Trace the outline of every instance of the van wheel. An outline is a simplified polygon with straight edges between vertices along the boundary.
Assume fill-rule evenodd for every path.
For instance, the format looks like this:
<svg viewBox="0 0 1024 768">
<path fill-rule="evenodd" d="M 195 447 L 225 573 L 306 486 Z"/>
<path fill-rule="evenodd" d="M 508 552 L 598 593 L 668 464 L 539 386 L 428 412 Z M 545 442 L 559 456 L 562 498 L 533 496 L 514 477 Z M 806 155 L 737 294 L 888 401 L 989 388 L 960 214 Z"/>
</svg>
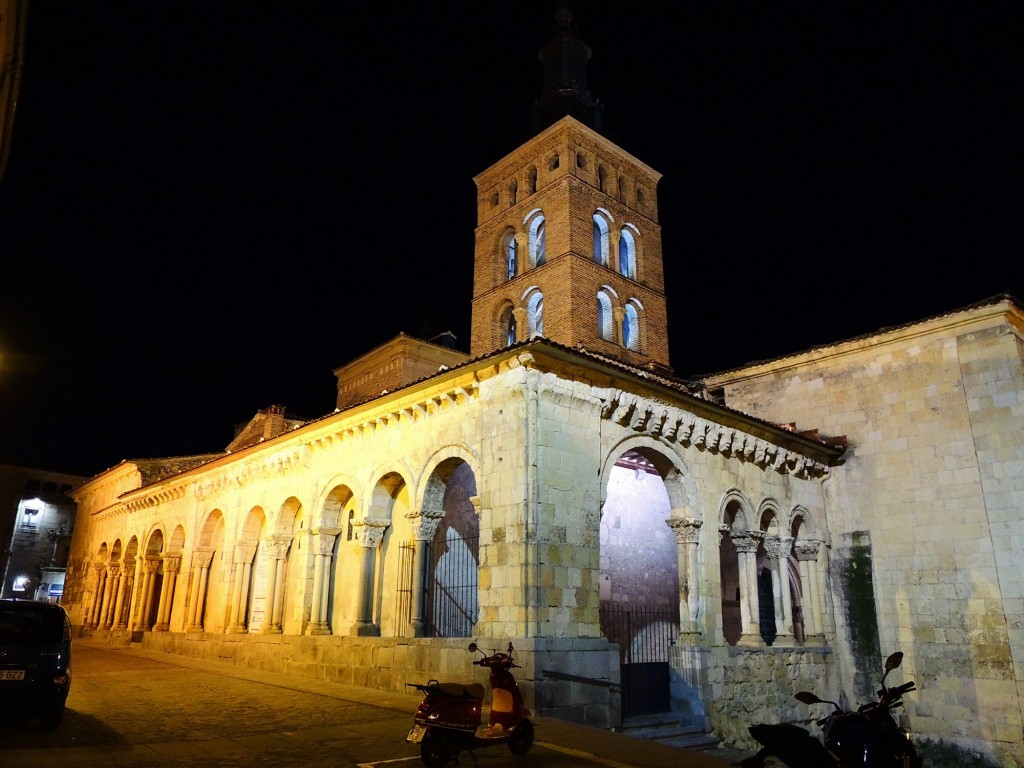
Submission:
<svg viewBox="0 0 1024 768">
<path fill-rule="evenodd" d="M 65 707 L 63 703 L 54 707 L 41 716 L 41 728 L 45 731 L 52 731 L 58 728 L 62 721 Z"/>
<path fill-rule="evenodd" d="M 507 743 L 510 751 L 516 755 L 525 755 L 530 749 L 534 740 L 534 729 L 531 721 L 527 719 L 523 719 L 515 728 L 510 735 Z"/>
</svg>

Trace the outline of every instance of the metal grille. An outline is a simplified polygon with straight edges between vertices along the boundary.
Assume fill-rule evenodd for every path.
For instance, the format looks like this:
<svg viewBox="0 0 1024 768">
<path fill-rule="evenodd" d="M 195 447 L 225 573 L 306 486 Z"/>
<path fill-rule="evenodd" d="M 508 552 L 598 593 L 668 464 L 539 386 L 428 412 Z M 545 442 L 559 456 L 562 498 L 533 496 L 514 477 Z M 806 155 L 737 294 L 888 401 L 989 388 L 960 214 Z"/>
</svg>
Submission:
<svg viewBox="0 0 1024 768">
<path fill-rule="evenodd" d="M 619 645 L 621 664 L 669 661 L 669 650 L 675 642 L 679 631 L 678 610 L 644 606 L 623 606 L 605 603 L 600 609 L 601 628 L 608 640 Z"/>
<path fill-rule="evenodd" d="M 460 538 L 449 535 L 446 539 L 432 541 L 425 561 L 430 565 L 425 580 L 424 600 L 424 617 L 429 637 L 470 637 L 478 617 L 478 575 L 479 537 Z"/>
</svg>

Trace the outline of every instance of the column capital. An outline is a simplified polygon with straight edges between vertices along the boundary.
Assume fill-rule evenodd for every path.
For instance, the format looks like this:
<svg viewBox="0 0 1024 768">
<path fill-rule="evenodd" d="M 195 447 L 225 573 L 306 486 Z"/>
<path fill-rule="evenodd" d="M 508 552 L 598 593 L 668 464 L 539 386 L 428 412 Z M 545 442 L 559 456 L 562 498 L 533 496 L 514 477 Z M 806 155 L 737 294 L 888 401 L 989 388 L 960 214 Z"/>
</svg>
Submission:
<svg viewBox="0 0 1024 768">
<path fill-rule="evenodd" d="M 683 518 L 671 517 L 665 521 L 669 528 L 674 532 L 677 544 L 697 543 L 700 529 L 703 523 L 702 520 L 694 518 Z"/>
<path fill-rule="evenodd" d="M 193 567 L 208 568 L 211 564 L 215 549 L 211 547 L 197 547 L 192 554 L 192 563 Z"/>
<path fill-rule="evenodd" d="M 327 555 L 332 553 L 336 537 L 340 534 L 341 528 L 323 527 L 319 527 L 310 531 L 310 535 L 312 550 L 315 555 Z"/>
<path fill-rule="evenodd" d="M 800 540 L 795 542 L 794 547 L 797 559 L 801 561 L 816 561 L 818 556 L 819 549 L 822 542 L 814 540 Z"/>
<path fill-rule="evenodd" d="M 747 530 L 741 530 L 737 531 L 731 531 L 729 534 L 736 549 L 741 553 L 753 553 L 757 551 L 758 546 L 765 537 L 765 532 L 761 531 Z"/>
<path fill-rule="evenodd" d="M 424 540 L 428 541 L 432 540 L 439 524 L 445 513 L 443 509 L 425 509 L 410 512 L 405 515 L 410 522 L 412 529 L 413 535 L 416 540 Z"/>
<path fill-rule="evenodd" d="M 255 542 L 245 542 L 241 543 L 237 543 L 234 548 L 234 564 L 251 564 L 255 555 L 256 550 L 259 545 Z"/>
<path fill-rule="evenodd" d="M 164 566 L 165 573 L 174 573 L 179 572 L 182 558 L 182 552 L 180 551 L 167 552 L 162 554 L 162 558 Z"/>
<path fill-rule="evenodd" d="M 381 544 L 385 531 L 390 525 L 389 521 L 369 519 L 354 522 L 355 532 L 356 537 L 362 547 L 369 549 L 376 549 Z"/>
<path fill-rule="evenodd" d="M 787 559 L 793 547 L 794 537 L 788 536 L 766 536 L 764 540 L 764 547 L 769 557 L 775 559 Z"/>
<path fill-rule="evenodd" d="M 115 578 L 119 575 L 121 568 L 121 564 L 118 562 L 112 562 L 108 564 L 106 569 L 108 574 L 111 578 Z"/>
</svg>

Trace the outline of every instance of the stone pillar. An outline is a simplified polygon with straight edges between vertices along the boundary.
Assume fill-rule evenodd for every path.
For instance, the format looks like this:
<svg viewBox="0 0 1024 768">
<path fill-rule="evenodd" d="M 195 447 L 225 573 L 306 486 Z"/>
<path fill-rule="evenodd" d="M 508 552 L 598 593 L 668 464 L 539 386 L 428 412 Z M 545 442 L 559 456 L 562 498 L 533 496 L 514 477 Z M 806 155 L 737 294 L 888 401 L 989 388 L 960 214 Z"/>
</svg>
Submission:
<svg viewBox="0 0 1024 768">
<path fill-rule="evenodd" d="M 283 600 L 286 572 L 287 556 L 292 540 L 292 536 L 281 536 L 275 535 L 264 540 L 267 558 L 270 560 L 268 569 L 263 624 L 260 630 L 260 634 L 281 634 L 282 630 L 280 618 L 284 607 L 280 604 Z"/>
<path fill-rule="evenodd" d="M 101 611 L 100 624 L 100 628 L 105 629 L 109 629 L 113 621 L 113 613 L 121 569 L 119 562 L 108 563 L 105 583 L 103 601 Z"/>
<path fill-rule="evenodd" d="M 306 629 L 307 635 L 319 635 L 332 634 L 328 618 L 328 611 L 333 550 L 336 538 L 341 533 L 341 528 L 317 528 L 311 531 L 310 539 L 314 558 L 314 576 L 311 606 L 310 622 Z"/>
<path fill-rule="evenodd" d="M 775 597 L 776 637 L 772 645 L 795 645 L 795 637 L 789 575 L 789 557 L 795 538 L 788 536 L 779 537 L 766 537 L 764 545 L 770 559 L 773 590 Z"/>
<path fill-rule="evenodd" d="M 424 617 L 426 570 L 427 566 L 426 557 L 428 543 L 433 540 L 439 524 L 445 513 L 443 509 L 424 509 L 420 511 L 409 512 L 406 516 L 410 521 L 415 543 L 411 604 L 412 612 L 410 630 L 413 637 L 426 637 L 426 624 Z"/>
<path fill-rule="evenodd" d="M 127 603 L 130 607 L 134 575 L 134 570 L 135 558 L 125 559 L 122 570 L 123 571 L 118 593 L 115 603 L 114 616 L 114 628 L 119 629 L 126 629 L 127 625 L 125 605 Z"/>
<path fill-rule="evenodd" d="M 191 570 L 189 579 L 188 604 L 187 616 L 184 625 L 185 632 L 198 632 L 203 630 L 203 615 L 209 571 L 215 550 L 208 547 L 197 547 L 192 554 Z"/>
<path fill-rule="evenodd" d="M 672 516 L 665 522 L 673 531 L 677 545 L 678 572 L 679 578 L 679 605 L 680 621 L 679 640 L 681 644 L 688 645 L 695 643 L 702 633 L 699 612 L 700 607 L 699 576 L 697 557 L 697 548 L 699 541 L 699 532 L 703 521 L 685 516 L 690 512 L 689 508 L 672 509 Z M 683 513 L 677 517 L 677 511 Z"/>
<path fill-rule="evenodd" d="M 361 549 L 362 560 L 357 591 L 360 601 L 359 616 L 350 630 L 350 634 L 358 636 L 380 636 L 380 627 L 373 622 L 376 552 L 382 541 L 385 532 L 390 522 L 370 519 L 355 522 L 356 532 Z"/>
<path fill-rule="evenodd" d="M 234 557 L 235 574 L 234 583 L 234 590 L 231 596 L 231 606 L 228 633 L 243 633 L 247 632 L 248 619 L 247 614 L 252 562 L 258 545 L 254 543 L 235 544 Z"/>
<path fill-rule="evenodd" d="M 138 615 L 134 626 L 143 631 L 149 631 L 151 626 L 149 618 L 155 590 L 155 577 L 160 565 L 159 556 L 147 556 L 143 564 L 144 576 L 143 590 L 140 603 L 138 607 Z"/>
<path fill-rule="evenodd" d="M 765 534 L 761 531 L 742 530 L 730 532 L 730 536 L 737 551 L 739 559 L 739 570 L 741 606 L 741 636 L 737 645 L 752 647 L 760 647 L 764 645 L 759 626 L 759 606 L 756 567 L 756 551 Z"/>
<path fill-rule="evenodd" d="M 611 226 L 609 233 L 609 244 L 608 267 L 617 273 L 621 274 L 620 257 L 619 251 L 621 235 L 621 229 L 617 226 Z"/>
<path fill-rule="evenodd" d="M 821 542 L 801 540 L 795 543 L 796 556 L 799 562 L 802 586 L 804 591 L 805 645 L 812 636 L 816 642 L 824 643 L 824 633 L 822 619 L 823 604 L 819 579 L 819 568 L 817 560 Z"/>
<path fill-rule="evenodd" d="M 92 604 L 89 611 L 87 625 L 94 628 L 98 626 L 106 576 L 106 564 L 97 562 L 93 564 L 96 571 L 96 587 Z"/>
</svg>

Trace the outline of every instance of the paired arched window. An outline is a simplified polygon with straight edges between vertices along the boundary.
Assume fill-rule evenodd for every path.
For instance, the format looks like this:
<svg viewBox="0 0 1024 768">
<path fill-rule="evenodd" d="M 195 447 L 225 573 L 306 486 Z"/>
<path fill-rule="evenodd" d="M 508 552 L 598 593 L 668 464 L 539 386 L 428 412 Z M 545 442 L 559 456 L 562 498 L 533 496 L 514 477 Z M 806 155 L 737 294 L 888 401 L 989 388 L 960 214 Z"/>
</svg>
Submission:
<svg viewBox="0 0 1024 768">
<path fill-rule="evenodd" d="M 614 341 L 614 317 L 612 300 L 608 288 L 599 291 L 597 295 L 597 306 L 598 332 L 601 338 L 610 341 Z"/>
<path fill-rule="evenodd" d="M 512 306 L 507 306 L 502 313 L 499 322 L 499 324 L 502 335 L 504 346 L 510 346 L 516 343 L 517 339 L 517 325 L 515 315 Z"/>
<path fill-rule="evenodd" d="M 636 305 L 631 301 L 626 304 L 624 309 L 623 324 L 622 332 L 623 346 L 634 351 L 639 351 L 640 347 L 640 340 L 639 317 Z"/>
<path fill-rule="evenodd" d="M 544 332 L 543 325 L 543 295 L 540 290 L 534 290 L 530 295 L 527 302 L 528 329 L 530 337 L 537 336 L 542 336 Z"/>
<path fill-rule="evenodd" d="M 600 265 L 607 267 L 609 263 L 610 243 L 610 233 L 608 220 L 600 213 L 593 214 L 593 253 L 595 262 Z"/>
<path fill-rule="evenodd" d="M 619 273 L 630 279 L 635 279 L 636 273 L 636 239 L 634 234 L 629 227 L 624 227 L 620 233 L 619 244 Z"/>
<path fill-rule="evenodd" d="M 502 251 L 505 256 L 507 267 L 507 278 L 510 280 L 516 276 L 518 268 L 518 263 L 517 242 L 513 231 L 509 230 L 504 235 L 502 241 Z"/>
<path fill-rule="evenodd" d="M 532 267 L 541 266 L 545 261 L 546 253 L 545 228 L 545 222 L 543 214 L 538 212 L 530 221 L 529 226 L 529 249 Z"/>
</svg>

